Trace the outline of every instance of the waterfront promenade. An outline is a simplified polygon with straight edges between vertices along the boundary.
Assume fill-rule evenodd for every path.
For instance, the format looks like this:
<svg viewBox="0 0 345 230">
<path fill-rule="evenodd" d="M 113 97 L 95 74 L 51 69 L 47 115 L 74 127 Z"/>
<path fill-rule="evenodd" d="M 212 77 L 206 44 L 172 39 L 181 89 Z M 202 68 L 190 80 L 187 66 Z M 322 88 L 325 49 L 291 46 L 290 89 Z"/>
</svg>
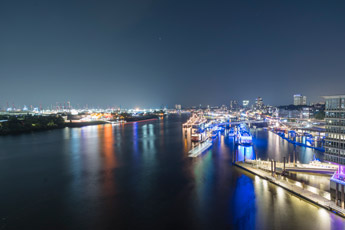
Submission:
<svg viewBox="0 0 345 230">
<path fill-rule="evenodd" d="M 336 204 L 332 201 L 312 192 L 304 189 L 285 180 L 280 176 L 276 176 L 262 170 L 255 168 L 248 164 L 243 162 L 234 162 L 234 165 L 238 166 L 238 167 L 251 173 L 264 179 L 265 179 L 274 184 L 285 189 L 295 195 L 315 204 L 326 209 L 335 213 L 345 218 L 345 210 L 340 207 L 336 206 Z"/>
</svg>

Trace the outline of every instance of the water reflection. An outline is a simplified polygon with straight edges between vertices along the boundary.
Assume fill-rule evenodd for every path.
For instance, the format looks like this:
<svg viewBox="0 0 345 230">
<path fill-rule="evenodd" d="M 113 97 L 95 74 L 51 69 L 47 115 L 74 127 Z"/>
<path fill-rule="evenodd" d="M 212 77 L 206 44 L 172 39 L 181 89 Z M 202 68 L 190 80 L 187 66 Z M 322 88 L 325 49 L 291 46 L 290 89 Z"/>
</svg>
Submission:
<svg viewBox="0 0 345 230">
<path fill-rule="evenodd" d="M 116 158 L 115 160 L 116 153 L 114 147 L 114 139 L 113 126 L 109 124 L 104 126 L 104 133 L 103 146 L 103 150 L 105 157 L 104 159 L 106 168 L 108 169 L 110 168 L 114 168 L 116 165 Z"/>
<path fill-rule="evenodd" d="M 280 152 L 276 154 L 276 146 L 269 144 L 267 139 L 270 134 L 264 130 L 255 132 L 255 147 L 241 147 L 235 146 L 232 139 L 221 135 L 216 139 L 212 148 L 196 159 L 188 158 L 189 143 L 185 141 L 180 125 L 188 119 L 171 117 L 163 120 L 129 124 L 117 126 L 106 125 L 58 130 L 44 133 L 39 139 L 33 135 L 26 135 L 0 138 L 1 154 L 0 166 L 2 187 L 0 191 L 1 217 L 6 216 L 6 224 L 14 229 L 24 229 L 28 226 L 37 229 L 42 229 L 54 222 L 59 230 L 68 227 L 72 229 L 132 229 L 138 227 L 156 229 L 163 229 L 169 226 L 182 229 L 294 229 L 344 229 L 344 220 L 330 212 L 312 205 L 261 179 L 232 166 L 232 156 L 236 151 L 242 156 L 248 158 L 261 157 L 261 159 L 289 156 L 294 147 L 271 136 L 272 143 L 278 143 Z M 309 159 L 313 153 L 297 146 L 296 153 L 298 159 Z"/>
<path fill-rule="evenodd" d="M 256 209 L 255 205 L 256 199 L 254 190 L 253 181 L 245 175 L 243 175 L 237 179 L 234 196 L 234 201 L 232 205 L 234 216 L 234 227 L 237 229 L 255 229 L 256 225 L 255 224 Z"/>
<path fill-rule="evenodd" d="M 133 151 L 134 149 L 133 153 L 134 155 L 138 155 L 139 154 L 138 147 L 138 123 L 136 122 L 134 122 L 132 126 L 133 126 L 133 139 L 132 137 L 133 143 Z"/>
<path fill-rule="evenodd" d="M 200 218 L 204 218 L 206 217 L 207 207 L 209 204 L 211 197 L 211 192 L 212 186 L 214 182 L 214 166 L 212 163 L 212 151 L 208 150 L 201 159 L 196 159 L 196 160 L 193 172 L 195 178 L 196 192 L 196 196 L 195 203 L 197 206 L 196 211 L 200 213 L 199 214 Z"/>
<path fill-rule="evenodd" d="M 249 146 L 237 145 L 236 154 L 236 161 L 253 160 L 255 160 L 256 159 L 254 150 L 253 146 Z"/>
<path fill-rule="evenodd" d="M 71 186 L 73 190 L 77 190 L 79 185 L 78 182 L 80 180 L 82 173 L 82 162 L 81 157 L 82 157 L 80 153 L 81 151 L 81 142 L 80 144 L 81 129 L 65 129 L 69 131 L 64 133 L 65 134 L 65 138 L 70 138 L 70 151 L 66 151 L 69 152 L 69 170 L 70 172 L 73 176 L 73 182 Z"/>
<path fill-rule="evenodd" d="M 314 159 L 314 157 L 323 160 L 323 153 L 314 149 L 301 146 L 297 146 L 281 138 L 276 134 L 272 132 L 262 129 L 256 129 L 251 132 L 256 134 L 253 140 L 256 157 L 265 160 L 271 159 L 282 162 L 284 157 L 292 162 L 308 163 Z"/>
<path fill-rule="evenodd" d="M 114 147 L 114 139 L 113 126 L 111 125 L 105 125 L 104 128 L 104 136 L 102 148 L 102 152 L 104 153 L 104 159 L 103 157 L 105 169 L 107 169 L 106 177 L 105 179 L 107 183 L 106 182 L 106 187 L 108 187 L 108 189 L 113 188 L 113 184 L 112 169 L 114 169 L 117 165 L 116 157 L 116 153 Z"/>
<path fill-rule="evenodd" d="M 99 129 L 100 134 L 103 131 L 102 139 L 101 140 L 100 153 L 102 153 L 103 159 L 103 169 L 102 182 L 100 182 L 102 187 L 102 196 L 107 199 L 104 212 L 107 213 L 112 209 L 112 205 L 114 205 L 114 195 L 118 193 L 116 189 L 116 181 L 115 179 L 116 173 L 115 169 L 119 166 L 116 158 L 114 130 L 113 131 L 114 126 L 110 124 L 103 126 L 103 130 Z"/>
<path fill-rule="evenodd" d="M 143 153 L 155 153 L 156 149 L 155 148 L 155 140 L 154 125 L 152 124 L 147 124 L 149 125 L 144 125 L 140 128 L 142 128 L 143 136 L 142 140 L 143 144 Z"/>
</svg>

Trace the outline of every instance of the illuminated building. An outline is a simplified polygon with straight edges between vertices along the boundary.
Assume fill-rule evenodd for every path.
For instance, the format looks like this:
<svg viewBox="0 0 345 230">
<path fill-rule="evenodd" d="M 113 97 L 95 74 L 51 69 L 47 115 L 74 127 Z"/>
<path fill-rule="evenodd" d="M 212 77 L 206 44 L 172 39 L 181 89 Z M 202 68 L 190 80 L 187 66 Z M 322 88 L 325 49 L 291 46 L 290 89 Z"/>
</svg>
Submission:
<svg viewBox="0 0 345 230">
<path fill-rule="evenodd" d="M 262 108 L 263 104 L 263 99 L 260 97 L 259 96 L 256 100 L 256 107 L 258 108 Z"/>
<path fill-rule="evenodd" d="M 344 208 L 344 202 L 345 198 L 344 194 L 345 178 L 345 117 L 345 95 L 340 95 L 338 96 L 325 96 L 326 102 L 325 111 L 326 133 L 325 150 L 325 154 L 324 159 L 327 161 L 334 162 L 339 164 L 339 168 L 337 172 L 332 176 L 331 181 L 330 189 L 331 195 L 331 199 L 336 202 L 337 205 Z"/>
<path fill-rule="evenodd" d="M 220 109 L 222 111 L 227 111 L 227 107 L 224 105 L 222 105 Z"/>
<path fill-rule="evenodd" d="M 249 104 L 249 100 L 243 100 L 242 105 L 243 103 L 243 107 L 247 107 Z"/>
<path fill-rule="evenodd" d="M 302 96 L 301 94 L 295 94 L 294 97 L 294 104 L 295 106 L 302 105 L 306 105 L 307 103 L 307 101 L 306 96 Z"/>
<path fill-rule="evenodd" d="M 345 95 L 340 96 L 325 96 L 326 101 L 325 114 L 327 140 L 326 144 L 327 144 L 325 155 L 326 160 L 338 163 L 345 164 Z"/>
<path fill-rule="evenodd" d="M 231 100 L 230 103 L 230 110 L 234 110 L 238 109 L 238 102 L 235 100 Z"/>
</svg>

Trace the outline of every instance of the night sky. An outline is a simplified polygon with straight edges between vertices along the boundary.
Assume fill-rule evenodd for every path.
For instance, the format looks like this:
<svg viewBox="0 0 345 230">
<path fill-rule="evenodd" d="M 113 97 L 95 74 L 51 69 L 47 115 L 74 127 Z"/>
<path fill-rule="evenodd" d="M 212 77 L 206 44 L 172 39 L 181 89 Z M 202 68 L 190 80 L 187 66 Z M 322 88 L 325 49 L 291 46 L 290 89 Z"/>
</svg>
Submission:
<svg viewBox="0 0 345 230">
<path fill-rule="evenodd" d="M 169 1 L 159 0 L 155 1 L 137 0 L 110 1 L 66 0 L 53 1 L 45 0 L 2 0 L 0 6 L 0 107 L 9 104 L 23 105 L 40 104 L 46 106 L 58 102 L 71 101 L 72 105 L 83 104 L 104 106 L 141 107 L 158 107 L 165 105 L 181 104 L 185 106 L 196 105 L 228 105 L 231 99 L 243 100 L 248 98 L 252 102 L 258 96 L 263 97 L 264 103 L 273 105 L 292 104 L 292 94 L 299 93 L 308 96 L 308 102 L 320 101 L 322 95 L 345 93 L 345 1 L 292 1 L 248 1 L 244 0 L 230 1 L 199 1 L 177 0 Z"/>
</svg>

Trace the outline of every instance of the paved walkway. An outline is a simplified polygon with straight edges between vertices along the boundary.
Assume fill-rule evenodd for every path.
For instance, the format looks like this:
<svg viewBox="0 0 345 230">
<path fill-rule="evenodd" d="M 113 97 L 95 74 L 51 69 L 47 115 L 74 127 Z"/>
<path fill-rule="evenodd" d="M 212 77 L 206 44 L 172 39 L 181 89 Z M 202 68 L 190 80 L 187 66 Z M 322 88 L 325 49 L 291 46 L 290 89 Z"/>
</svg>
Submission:
<svg viewBox="0 0 345 230">
<path fill-rule="evenodd" d="M 236 162 L 235 165 L 239 167 L 271 182 L 272 183 L 281 187 L 296 195 L 305 199 L 317 205 L 332 211 L 345 218 L 345 210 L 340 207 L 336 206 L 336 204 L 332 201 L 325 198 L 317 194 L 313 193 L 298 186 L 290 183 L 288 181 L 272 176 L 272 174 L 256 168 L 252 167 L 248 164 L 240 162 Z"/>
</svg>

